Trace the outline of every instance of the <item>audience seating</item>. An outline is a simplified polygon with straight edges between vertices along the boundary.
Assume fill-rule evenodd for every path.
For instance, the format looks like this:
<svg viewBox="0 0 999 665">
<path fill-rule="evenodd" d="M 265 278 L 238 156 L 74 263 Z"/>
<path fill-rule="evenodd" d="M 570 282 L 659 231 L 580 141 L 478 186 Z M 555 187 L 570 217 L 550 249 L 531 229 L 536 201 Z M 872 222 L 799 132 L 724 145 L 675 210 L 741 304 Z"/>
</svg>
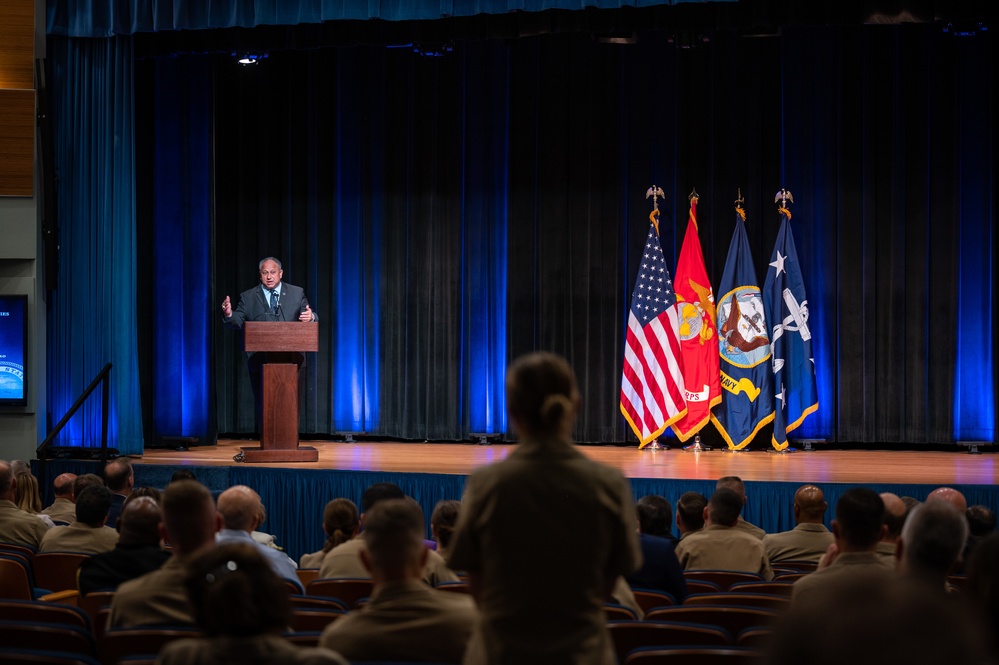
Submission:
<svg viewBox="0 0 999 665">
<path fill-rule="evenodd" d="M 25 557 L 30 561 L 34 556 L 37 553 L 35 549 L 28 546 L 11 543 L 0 542 L 0 553 L 11 553 L 18 554 Z"/>
<path fill-rule="evenodd" d="M 658 665 L 662 663 L 685 665 L 722 665 L 753 664 L 761 662 L 764 654 L 756 650 L 739 647 L 706 647 L 702 648 L 678 647 L 661 649 L 657 648 L 641 649 L 632 652 L 624 662 L 624 665 Z"/>
<path fill-rule="evenodd" d="M 948 584 L 952 587 L 958 590 L 962 590 L 966 587 L 967 579 L 967 575 L 950 575 L 947 579 Z"/>
<path fill-rule="evenodd" d="M 736 641 L 736 646 L 758 649 L 764 649 L 769 643 L 772 633 L 772 628 L 763 626 L 753 626 L 745 629 L 738 634 Z"/>
<path fill-rule="evenodd" d="M 371 595 L 373 584 L 372 580 L 361 578 L 320 578 L 308 583 L 305 595 L 337 598 L 353 608 L 359 607 L 358 601 L 367 598 Z"/>
<path fill-rule="evenodd" d="M 90 554 L 74 552 L 47 552 L 36 554 L 34 558 L 34 568 L 36 584 L 40 587 L 55 592 L 74 589 L 78 588 L 77 575 L 80 564 L 85 560 L 90 558 Z"/>
<path fill-rule="evenodd" d="M 603 606 L 606 617 L 608 621 L 617 620 L 623 620 L 634 621 L 638 619 L 638 617 L 632 609 L 615 603 L 604 603 Z"/>
<path fill-rule="evenodd" d="M 687 597 L 682 605 L 721 605 L 754 607 L 779 611 L 785 609 L 790 603 L 790 597 L 783 595 L 740 592 L 723 592 L 707 594 L 694 594 Z"/>
<path fill-rule="evenodd" d="M 718 584 L 704 580 L 696 580 L 687 578 L 686 581 L 688 593 L 702 593 L 719 592 L 723 590 Z"/>
<path fill-rule="evenodd" d="M 459 581 L 455 582 L 444 582 L 437 585 L 436 588 L 440 590 L 457 593 L 462 593 L 469 594 L 470 592 L 467 581 Z"/>
<path fill-rule="evenodd" d="M 727 646 L 732 644 L 732 636 L 720 627 L 700 624 L 658 621 L 609 621 L 607 626 L 613 641 L 618 663 L 624 663 L 627 656 L 633 650 L 644 647 L 689 646 Z"/>
<path fill-rule="evenodd" d="M 319 578 L 319 568 L 299 568 L 296 570 L 299 581 L 300 581 L 304 588 L 312 581 Z"/>
<path fill-rule="evenodd" d="M 28 600 L 17 600 L 8 599 L 0 601 L 0 620 L 28 622 L 36 622 L 71 625 L 90 630 L 90 621 L 86 614 L 77 607 L 67 604 Z"/>
<path fill-rule="evenodd" d="M 788 561 L 783 561 L 771 565 L 775 568 L 785 568 L 792 569 L 798 572 L 814 572 L 818 566 L 818 562 L 795 560 Z"/>
<path fill-rule="evenodd" d="M 177 639 L 196 637 L 202 637 L 204 634 L 194 627 L 170 627 L 111 628 L 106 630 L 98 644 L 98 651 L 101 662 L 105 665 L 118 665 L 121 660 L 128 656 L 146 656 L 158 654 L 163 645 Z"/>
<path fill-rule="evenodd" d="M 646 613 L 655 608 L 667 606 L 674 606 L 676 602 L 672 595 L 666 592 L 649 589 L 633 588 L 632 592 L 640 608 Z"/>
<path fill-rule="evenodd" d="M 293 609 L 325 609 L 346 611 L 350 609 L 348 605 L 339 599 L 326 597 L 319 597 L 297 594 L 293 594 L 289 596 Z"/>
<path fill-rule="evenodd" d="M 21 561 L 5 556 L 0 556 L 0 598 L 26 600 L 33 599 L 32 585 L 29 579 L 28 572 Z"/>
<path fill-rule="evenodd" d="M 803 572 L 796 572 L 794 573 L 782 573 L 776 574 L 773 581 L 790 582 L 795 581 L 811 573 Z"/>
<path fill-rule="evenodd" d="M 291 622 L 289 627 L 294 631 L 298 632 L 303 631 L 321 631 L 328 625 L 342 616 L 346 615 L 346 611 L 340 609 L 294 608 L 292 614 Z"/>
<path fill-rule="evenodd" d="M 793 583 L 789 581 L 775 581 L 773 582 L 746 582 L 734 584 L 729 588 L 729 593 L 759 593 L 780 595 L 790 597 L 792 593 Z"/>
<path fill-rule="evenodd" d="M 29 621 L 14 621 L 0 620 L 0 642 L 4 647 L 24 649 L 49 650 L 56 646 L 61 651 L 89 656 L 94 656 L 96 652 L 93 638 L 89 630 L 75 625 L 56 623 L 45 623 Z"/>
<path fill-rule="evenodd" d="M 761 626 L 771 624 L 778 614 L 771 610 L 738 606 L 704 605 L 684 605 L 677 607 L 670 607 L 654 610 L 646 616 L 646 620 L 675 621 L 713 625 L 725 628 L 731 635 L 737 635 L 744 629 L 751 626 Z"/>
<path fill-rule="evenodd" d="M 688 582 L 693 581 L 706 581 L 717 584 L 721 591 L 727 591 L 732 584 L 740 582 L 759 582 L 763 581 L 762 577 L 758 574 L 745 572 L 722 570 L 684 570 L 684 576 Z M 690 593 L 695 593 L 692 589 Z"/>
<path fill-rule="evenodd" d="M 101 665 L 95 658 L 82 654 L 60 651 L 55 651 L 43 649 L 18 649 L 5 647 L 0 649 L 0 661 L 6 665 Z"/>
</svg>

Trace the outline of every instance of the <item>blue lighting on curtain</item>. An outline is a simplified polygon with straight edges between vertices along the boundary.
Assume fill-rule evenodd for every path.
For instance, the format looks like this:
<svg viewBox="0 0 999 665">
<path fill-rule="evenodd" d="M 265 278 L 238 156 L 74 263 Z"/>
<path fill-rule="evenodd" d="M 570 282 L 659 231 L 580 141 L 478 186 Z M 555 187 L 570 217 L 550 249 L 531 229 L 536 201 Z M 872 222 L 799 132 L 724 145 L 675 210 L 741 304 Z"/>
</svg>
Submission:
<svg viewBox="0 0 999 665">
<path fill-rule="evenodd" d="M 367 146 L 353 129 L 358 126 L 360 105 L 350 92 L 362 88 L 356 69 L 340 64 L 338 71 L 338 104 L 336 114 L 337 130 L 335 226 L 333 238 L 336 261 L 333 287 L 336 310 L 335 330 L 333 334 L 333 430 L 363 432 L 377 430 L 379 423 L 379 370 L 378 357 L 380 336 L 379 281 L 381 266 L 379 247 L 381 236 L 381 206 L 365 211 L 362 177 L 369 167 L 372 173 L 381 174 L 384 168 L 378 163 L 368 164 Z"/>
<path fill-rule="evenodd" d="M 131 37 L 102 40 L 52 39 L 48 46 L 53 67 L 52 90 L 56 166 L 58 170 L 58 207 L 60 254 L 58 285 L 52 295 L 48 329 L 48 373 L 47 386 L 49 410 L 55 419 L 60 419 L 107 362 L 114 364 L 110 379 L 109 445 L 124 454 L 143 453 L 142 419 L 140 407 L 136 316 L 148 316 L 155 307 L 147 302 L 137 311 L 135 275 L 136 258 L 132 56 Z M 96 447 L 100 445 L 101 421 L 101 397 L 99 388 L 65 429 L 59 445 Z"/>
<path fill-rule="evenodd" d="M 989 95 L 983 95 L 974 103 L 956 103 L 959 143 L 955 150 L 958 161 L 958 205 L 956 231 L 960 236 L 960 279 L 957 320 L 953 322 L 958 331 L 956 349 L 957 357 L 954 393 L 954 438 L 958 441 L 995 441 L 994 345 L 992 309 L 995 277 L 993 264 L 994 230 L 989 222 L 994 215 L 992 193 L 995 180 L 991 151 L 992 142 L 981 135 L 981 128 L 988 127 L 994 112 Z M 959 38 L 955 74 L 965 79 L 960 89 L 975 90 L 981 80 L 992 80 L 991 61 L 986 38 Z"/>
<path fill-rule="evenodd" d="M 504 52 L 488 48 L 465 55 L 465 106 L 463 190 L 463 322 L 463 344 L 467 361 L 468 431 L 501 433 L 507 430 L 505 390 L 507 319 L 507 256 L 509 145 L 509 114 L 507 80 L 477 76 L 474 72 L 483 70 L 485 60 L 492 71 L 507 71 Z M 482 123 L 505 130 L 493 132 L 468 131 L 468 122 Z"/>
<path fill-rule="evenodd" d="M 208 299 L 212 262 L 211 179 L 211 70 L 194 56 L 156 60 L 157 78 L 155 93 L 157 111 L 153 123 L 153 139 L 156 158 L 152 160 L 153 176 L 153 298 L 147 314 L 153 318 L 153 415 L 155 432 L 160 435 L 201 437 L 215 429 L 210 373 L 213 361 L 210 313 L 216 313 Z"/>
</svg>

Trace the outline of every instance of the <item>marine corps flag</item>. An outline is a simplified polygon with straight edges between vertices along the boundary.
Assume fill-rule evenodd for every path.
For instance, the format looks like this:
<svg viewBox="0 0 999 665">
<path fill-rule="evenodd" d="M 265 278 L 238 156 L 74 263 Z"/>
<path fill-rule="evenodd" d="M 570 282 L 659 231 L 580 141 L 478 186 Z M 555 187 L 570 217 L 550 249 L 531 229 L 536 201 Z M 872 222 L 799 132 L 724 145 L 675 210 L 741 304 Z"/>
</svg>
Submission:
<svg viewBox="0 0 999 665">
<path fill-rule="evenodd" d="M 788 200 L 793 201 L 788 191 L 782 190 L 777 194 L 782 220 L 763 290 L 764 310 L 772 330 L 771 345 L 775 403 L 774 430 L 772 444 L 779 451 L 788 447 L 787 434 L 797 428 L 809 414 L 817 410 L 818 404 L 809 323 L 809 308 L 790 224 L 791 215 L 785 206 Z"/>
<path fill-rule="evenodd" d="M 760 429 L 774 418 L 771 365 L 768 361 L 770 357 L 769 331 L 765 317 L 762 295 L 756 279 L 756 273 L 744 225 L 745 211 L 738 206 L 735 227 L 719 288 L 720 296 L 717 312 L 718 347 L 720 358 L 720 380 L 723 391 L 721 405 L 713 410 L 711 419 L 731 450 L 739 450 L 748 445 Z"/>
<path fill-rule="evenodd" d="M 718 346 L 715 324 L 715 302 L 707 274 L 699 239 L 696 215 L 697 196 L 695 191 L 690 197 L 689 219 L 677 265 L 674 288 L 676 296 L 683 363 L 684 391 L 687 414 L 671 426 L 681 441 L 686 441 L 708 423 L 712 407 L 721 401 Z"/>
<path fill-rule="evenodd" d="M 655 439 L 677 418 L 685 413 L 676 303 L 672 290 L 673 286 L 661 247 L 655 217 L 659 214 L 656 208 L 651 216 L 649 231 L 633 293 L 627 327 L 620 401 L 621 411 L 643 447 Z"/>
</svg>

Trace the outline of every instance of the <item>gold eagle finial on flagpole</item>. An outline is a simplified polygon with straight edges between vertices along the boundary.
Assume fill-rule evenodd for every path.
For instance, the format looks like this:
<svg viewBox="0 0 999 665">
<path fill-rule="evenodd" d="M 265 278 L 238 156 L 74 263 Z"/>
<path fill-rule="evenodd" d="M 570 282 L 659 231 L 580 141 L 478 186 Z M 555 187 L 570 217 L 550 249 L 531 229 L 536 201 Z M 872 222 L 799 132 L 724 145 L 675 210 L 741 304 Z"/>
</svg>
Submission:
<svg viewBox="0 0 999 665">
<path fill-rule="evenodd" d="M 646 198 L 653 197 L 653 209 L 650 213 L 649 218 L 655 227 L 657 235 L 659 234 L 658 220 L 660 213 L 658 203 L 658 198 L 661 197 L 665 198 L 665 194 L 661 187 L 654 185 L 646 191 Z"/>
<path fill-rule="evenodd" d="M 741 194 L 741 187 L 737 189 L 737 198 L 734 203 L 736 212 L 740 215 L 741 219 L 745 222 L 746 218 L 746 213 L 744 209 L 744 199 Z"/>
<path fill-rule="evenodd" d="M 782 214 L 786 215 L 789 221 L 791 218 L 791 213 L 787 207 L 787 203 L 789 200 L 792 204 L 794 201 L 793 197 L 790 191 L 783 188 L 778 191 L 775 197 L 775 203 L 779 202 L 778 211 Z"/>
</svg>

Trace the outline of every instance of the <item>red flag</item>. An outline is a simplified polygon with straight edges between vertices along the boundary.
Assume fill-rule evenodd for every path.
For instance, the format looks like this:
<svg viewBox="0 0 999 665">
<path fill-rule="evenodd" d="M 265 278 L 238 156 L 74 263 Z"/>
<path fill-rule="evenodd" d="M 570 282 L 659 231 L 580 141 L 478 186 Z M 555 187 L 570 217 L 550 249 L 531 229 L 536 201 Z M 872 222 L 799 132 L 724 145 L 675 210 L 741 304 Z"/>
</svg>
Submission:
<svg viewBox="0 0 999 665">
<path fill-rule="evenodd" d="M 686 441 L 709 422 L 712 407 L 721 402 L 720 373 L 714 297 L 707 274 L 698 234 L 696 215 L 697 196 L 692 196 L 690 206 L 689 219 L 676 270 L 674 288 L 676 296 L 683 363 L 687 415 L 671 425 L 680 441 Z"/>
<path fill-rule="evenodd" d="M 651 223 L 633 294 L 631 308 L 629 312 L 623 367 L 620 409 L 643 447 L 657 437 L 673 422 L 685 413 L 683 382 L 676 306 L 672 291 L 672 283 L 660 244 L 657 229 Z"/>
</svg>

